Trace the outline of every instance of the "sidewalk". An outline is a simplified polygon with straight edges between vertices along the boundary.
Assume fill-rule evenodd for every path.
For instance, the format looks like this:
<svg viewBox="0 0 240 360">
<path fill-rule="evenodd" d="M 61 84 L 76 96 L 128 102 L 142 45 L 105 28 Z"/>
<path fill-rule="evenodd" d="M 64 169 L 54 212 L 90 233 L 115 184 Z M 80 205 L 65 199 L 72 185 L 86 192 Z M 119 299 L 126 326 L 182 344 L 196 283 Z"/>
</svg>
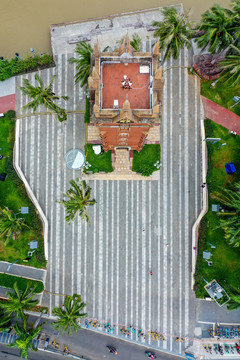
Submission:
<svg viewBox="0 0 240 360">
<path fill-rule="evenodd" d="M 13 77 L 4 81 L 0 81 L 0 113 L 3 113 L 9 110 L 15 110 L 15 77 Z"/>
<path fill-rule="evenodd" d="M 240 117 L 234 113 L 227 109 L 219 105 L 203 96 L 201 96 L 204 109 L 204 113 L 206 118 L 208 118 L 230 130 L 231 131 L 235 131 L 239 136 L 240 134 Z"/>
<path fill-rule="evenodd" d="M 15 275 L 28 278 L 35 280 L 43 281 L 43 283 L 45 282 L 46 270 L 44 269 L 39 269 L 23 265 L 20 265 L 16 264 L 12 265 L 8 272 L 7 269 L 9 268 L 7 267 L 11 264 L 7 262 L 0 261 L 0 273 L 6 273 L 10 275 Z"/>
</svg>

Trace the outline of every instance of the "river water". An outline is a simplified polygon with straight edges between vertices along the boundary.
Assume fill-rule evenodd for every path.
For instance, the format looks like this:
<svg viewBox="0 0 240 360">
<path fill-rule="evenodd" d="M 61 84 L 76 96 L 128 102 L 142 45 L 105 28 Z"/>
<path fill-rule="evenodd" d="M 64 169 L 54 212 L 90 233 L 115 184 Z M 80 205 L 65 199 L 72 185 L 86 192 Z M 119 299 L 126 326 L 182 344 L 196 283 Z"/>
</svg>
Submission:
<svg viewBox="0 0 240 360">
<path fill-rule="evenodd" d="M 46 52 L 51 53 L 49 25 L 59 23 L 84 19 L 137 10 L 158 7 L 166 5 L 174 4 L 173 0 L 90 0 L 0 0 L 0 56 L 11 58 L 17 51 L 23 57 L 30 52 L 31 46 L 38 53 Z M 227 7 L 229 6 L 229 0 L 183 0 L 185 12 L 191 8 L 191 21 L 199 21 L 200 15 L 209 7 L 217 2 L 221 5 Z"/>
</svg>

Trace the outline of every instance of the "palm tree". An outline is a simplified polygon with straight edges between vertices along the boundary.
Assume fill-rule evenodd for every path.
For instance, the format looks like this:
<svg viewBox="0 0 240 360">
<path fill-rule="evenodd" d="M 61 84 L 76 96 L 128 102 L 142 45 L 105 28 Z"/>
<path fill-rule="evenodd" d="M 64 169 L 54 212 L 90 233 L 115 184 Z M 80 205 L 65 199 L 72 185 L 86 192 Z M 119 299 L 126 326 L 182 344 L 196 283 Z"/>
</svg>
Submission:
<svg viewBox="0 0 240 360">
<path fill-rule="evenodd" d="M 20 290 L 18 287 L 17 283 L 14 283 L 13 290 L 14 291 L 9 291 L 6 293 L 8 297 L 8 301 L 5 302 L 0 304 L 0 307 L 3 309 L 10 315 L 15 313 L 16 317 L 19 318 L 19 317 L 23 318 L 24 316 L 24 310 L 28 310 L 32 308 L 36 305 L 38 304 L 38 300 L 33 300 L 33 299 L 35 295 L 35 286 L 32 287 L 31 282 L 28 282 L 26 287 L 25 290 Z"/>
<path fill-rule="evenodd" d="M 1 308 L 0 309 L 0 331 L 5 331 L 3 330 L 8 329 L 11 323 L 12 318 L 11 314 L 7 313 Z"/>
<path fill-rule="evenodd" d="M 156 29 L 154 33 L 154 36 L 159 38 L 159 50 L 164 50 L 166 47 L 165 54 L 163 60 L 168 59 L 172 55 L 174 59 L 177 59 L 179 55 L 180 49 L 184 47 L 190 48 L 191 46 L 190 40 L 191 36 L 190 24 L 187 20 L 189 15 L 179 14 L 178 15 L 177 10 L 173 7 L 163 7 L 161 12 L 164 17 L 163 22 L 154 21 L 152 24 Z"/>
<path fill-rule="evenodd" d="M 0 208 L 0 237 L 6 237 L 6 241 L 5 243 L 6 245 L 8 241 L 16 236 L 16 234 L 20 232 L 24 226 L 29 227 L 24 223 L 25 219 L 23 218 L 17 218 L 15 214 L 10 210 L 6 207 L 7 208 Z"/>
<path fill-rule="evenodd" d="M 90 222 L 90 220 L 85 207 L 93 205 L 96 203 L 95 199 L 90 200 L 91 188 L 87 185 L 85 181 L 80 181 L 78 177 L 76 180 L 77 181 L 71 180 L 70 183 L 72 187 L 65 193 L 62 195 L 69 198 L 69 200 L 63 200 L 58 203 L 60 203 L 64 205 L 67 213 L 66 220 L 69 223 L 75 219 L 79 212 L 79 215 L 82 219 L 88 221 L 86 222 Z"/>
<path fill-rule="evenodd" d="M 87 43 L 83 41 L 76 45 L 75 52 L 76 52 L 78 56 L 77 60 L 76 58 L 70 58 L 68 61 L 71 63 L 75 63 L 76 65 L 75 83 L 81 82 L 80 85 L 82 87 L 87 84 L 88 80 L 89 75 L 90 77 L 91 67 L 91 57 L 93 50 L 90 44 Z"/>
<path fill-rule="evenodd" d="M 225 234 L 225 238 L 227 242 L 235 247 L 240 247 L 240 183 L 236 183 L 235 186 L 236 191 L 224 188 L 219 189 L 222 190 L 212 194 L 212 198 L 218 201 L 223 205 L 230 209 L 234 209 L 235 211 L 226 213 L 228 214 L 222 213 L 221 215 L 227 216 L 226 220 L 221 219 L 219 227 L 223 228 Z"/>
<path fill-rule="evenodd" d="M 226 58 L 221 62 L 217 65 L 224 71 L 221 74 L 221 79 L 225 81 L 227 85 L 231 86 L 229 87 L 234 87 L 240 84 L 240 50 L 235 46 L 230 44 L 230 48 L 232 48 L 234 52 L 226 56 Z"/>
<path fill-rule="evenodd" d="M 20 349 L 20 354 L 21 358 L 23 357 L 28 360 L 28 350 L 30 349 L 33 351 L 37 351 L 37 349 L 34 345 L 33 340 L 41 333 L 43 326 L 45 322 L 38 325 L 36 327 L 32 326 L 28 327 L 28 317 L 24 315 L 23 321 L 21 326 L 17 321 L 15 325 L 14 324 L 14 329 L 17 336 L 17 339 L 12 343 L 7 346 L 12 347 L 16 347 Z"/>
<path fill-rule="evenodd" d="M 140 52 L 141 44 L 141 39 L 139 35 L 135 33 L 134 35 L 133 33 L 133 37 L 132 41 L 130 41 L 131 46 L 137 51 L 135 52 Z"/>
<path fill-rule="evenodd" d="M 42 80 L 38 74 L 35 74 L 35 78 L 39 85 L 35 87 L 36 86 L 31 85 L 27 79 L 24 79 L 23 82 L 24 86 L 19 88 L 23 93 L 23 94 L 28 96 L 33 100 L 23 107 L 23 109 L 31 109 L 35 112 L 40 105 L 44 105 L 46 109 L 50 110 L 56 113 L 59 121 L 63 121 L 67 119 L 67 116 L 65 110 L 55 104 L 54 101 L 61 99 L 67 100 L 69 98 L 66 96 L 56 96 L 53 90 L 53 82 L 55 78 L 55 74 L 52 78 L 48 86 L 45 88 Z"/>
<path fill-rule="evenodd" d="M 56 330 L 62 329 L 62 333 L 68 330 L 68 334 L 71 335 L 73 329 L 76 333 L 79 329 L 81 329 L 79 321 L 80 318 L 84 318 L 88 315 L 85 313 L 81 313 L 82 309 L 84 308 L 86 304 L 81 301 L 81 296 L 76 294 L 73 294 L 73 296 L 66 296 L 62 307 L 55 307 L 52 312 L 56 317 L 57 315 L 57 320 L 51 324 Z"/>
<path fill-rule="evenodd" d="M 209 52 L 212 53 L 221 52 L 234 43 L 235 39 L 234 38 L 236 30 L 236 26 L 234 18 L 227 10 L 217 4 L 212 6 L 209 10 L 202 14 L 201 22 L 197 25 L 197 29 L 204 34 L 194 40 L 200 48 L 204 49 L 209 45 Z"/>
</svg>

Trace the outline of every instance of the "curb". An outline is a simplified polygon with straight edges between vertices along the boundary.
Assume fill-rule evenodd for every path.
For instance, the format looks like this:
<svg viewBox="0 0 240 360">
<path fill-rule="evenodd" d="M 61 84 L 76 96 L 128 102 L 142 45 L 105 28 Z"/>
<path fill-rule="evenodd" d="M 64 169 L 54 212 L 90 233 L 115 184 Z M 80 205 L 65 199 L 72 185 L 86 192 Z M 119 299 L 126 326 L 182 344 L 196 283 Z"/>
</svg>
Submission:
<svg viewBox="0 0 240 360">
<path fill-rule="evenodd" d="M 25 177 L 19 165 L 19 119 L 16 120 L 15 137 L 15 142 L 13 152 L 13 165 L 19 177 L 23 182 L 25 186 L 27 192 L 30 198 L 34 205 L 37 210 L 43 225 L 44 235 L 44 249 L 45 259 L 48 260 L 48 221 L 39 204 Z"/>
<path fill-rule="evenodd" d="M 192 262 L 191 281 L 191 288 L 193 291 L 195 281 L 194 277 L 197 258 L 198 248 L 197 250 L 198 240 L 198 231 L 200 223 L 205 214 L 207 213 L 208 209 L 208 194 L 207 187 L 206 185 L 203 189 L 203 206 L 201 211 L 197 219 L 192 228 Z M 202 120 L 200 120 L 201 126 L 201 131 L 202 153 L 202 183 L 206 182 L 207 168 L 207 146 L 205 141 L 203 141 L 205 138 L 204 118 L 203 114 L 203 110 L 202 99 L 201 101 L 201 116 Z M 193 248 L 197 248 L 194 250 Z"/>
</svg>

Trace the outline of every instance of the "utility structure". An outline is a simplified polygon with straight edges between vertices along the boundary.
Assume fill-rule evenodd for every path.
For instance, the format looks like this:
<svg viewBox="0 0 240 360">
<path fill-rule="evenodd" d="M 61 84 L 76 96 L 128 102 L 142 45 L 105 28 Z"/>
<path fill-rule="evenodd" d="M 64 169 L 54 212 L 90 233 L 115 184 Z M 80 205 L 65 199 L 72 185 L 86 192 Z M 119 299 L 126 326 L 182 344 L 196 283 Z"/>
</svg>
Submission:
<svg viewBox="0 0 240 360">
<path fill-rule="evenodd" d="M 88 143 L 101 144 L 104 151 L 110 150 L 114 152 L 126 150 L 128 157 L 132 150 L 140 151 L 145 143 L 159 143 L 159 128 L 161 116 L 161 110 L 162 94 L 164 83 L 164 79 L 162 75 L 161 55 L 159 52 L 159 43 L 157 42 L 151 52 L 138 52 L 131 46 L 129 37 L 127 34 L 119 48 L 111 52 L 101 52 L 98 41 L 94 46 L 92 57 L 91 75 L 88 80 L 88 84 L 91 107 L 91 115 L 90 124 L 88 124 Z"/>
</svg>

